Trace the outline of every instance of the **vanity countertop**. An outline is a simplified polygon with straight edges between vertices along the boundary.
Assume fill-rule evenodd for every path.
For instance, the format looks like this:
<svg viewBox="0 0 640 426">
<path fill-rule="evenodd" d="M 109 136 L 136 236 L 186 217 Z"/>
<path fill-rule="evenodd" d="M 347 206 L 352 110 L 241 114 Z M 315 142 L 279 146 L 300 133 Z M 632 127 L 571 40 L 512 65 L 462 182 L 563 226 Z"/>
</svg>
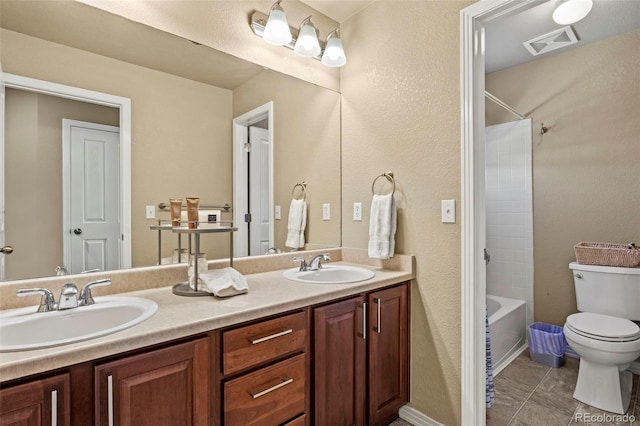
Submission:
<svg viewBox="0 0 640 426">
<path fill-rule="evenodd" d="M 349 256 L 342 253 L 342 260 L 334 263 L 369 267 L 377 273 L 374 278 L 364 281 L 346 284 L 310 284 L 291 281 L 283 277 L 283 270 L 276 270 L 245 274 L 249 287 L 249 293 L 228 298 L 204 297 L 184 297 L 173 295 L 170 286 L 151 288 L 120 294 L 148 298 L 158 303 L 159 309 L 151 318 L 129 329 L 98 338 L 61 346 L 27 351 L 0 353 L 0 381 L 6 381 L 161 343 L 308 306 L 377 289 L 415 278 L 412 256 L 404 256 L 404 261 L 394 261 L 394 269 L 386 269 L 383 261 L 382 266 L 350 261 Z"/>
</svg>

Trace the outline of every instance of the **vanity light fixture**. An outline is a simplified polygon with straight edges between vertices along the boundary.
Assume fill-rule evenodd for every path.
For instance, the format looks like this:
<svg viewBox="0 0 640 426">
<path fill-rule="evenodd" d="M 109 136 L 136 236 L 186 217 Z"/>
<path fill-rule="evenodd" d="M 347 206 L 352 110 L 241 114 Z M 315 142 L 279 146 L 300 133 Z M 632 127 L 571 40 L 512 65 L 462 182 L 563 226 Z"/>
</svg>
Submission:
<svg viewBox="0 0 640 426">
<path fill-rule="evenodd" d="M 323 55 L 321 60 L 324 65 L 331 67 L 340 67 L 346 64 L 346 56 L 343 47 L 341 39 L 339 33 L 339 29 L 336 29 L 327 36 L 326 45 Z"/>
<path fill-rule="evenodd" d="M 318 38 L 318 31 L 311 21 L 311 16 L 302 21 L 297 39 L 294 48 L 294 52 L 299 55 L 305 57 L 314 57 L 320 54 L 321 50 Z"/>
<path fill-rule="evenodd" d="M 280 6 L 281 0 L 277 0 L 272 6 L 263 32 L 262 37 L 266 42 L 275 45 L 288 45 L 292 40 L 292 36 L 284 10 Z"/>
<path fill-rule="evenodd" d="M 289 27 L 284 12 L 280 6 L 282 0 L 278 0 L 273 5 L 268 16 L 256 10 L 250 17 L 250 25 L 255 35 L 274 45 L 280 45 L 290 48 L 297 54 L 304 57 L 309 57 L 319 60 L 325 65 L 331 67 L 342 67 L 346 62 L 346 57 L 338 29 L 331 32 L 326 39 L 326 43 L 318 39 L 318 31 L 311 21 L 311 16 L 303 20 L 299 29 Z M 275 26 L 271 27 L 272 21 Z"/>
<path fill-rule="evenodd" d="M 593 0 L 559 0 L 557 5 L 552 15 L 553 19 L 557 24 L 564 25 L 572 24 L 581 20 L 589 13 L 593 5 Z"/>
</svg>

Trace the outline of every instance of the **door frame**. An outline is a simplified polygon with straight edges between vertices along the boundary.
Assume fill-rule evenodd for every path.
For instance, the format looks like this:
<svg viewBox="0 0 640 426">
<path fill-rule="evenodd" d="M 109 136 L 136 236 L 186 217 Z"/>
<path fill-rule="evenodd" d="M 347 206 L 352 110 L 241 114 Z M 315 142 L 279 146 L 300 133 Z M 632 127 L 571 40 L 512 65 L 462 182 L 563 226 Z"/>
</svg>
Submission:
<svg viewBox="0 0 640 426">
<path fill-rule="evenodd" d="M 485 119 L 485 46 L 484 27 L 492 21 L 512 16 L 539 4 L 539 0 L 481 0 L 460 11 L 461 67 L 460 93 L 461 97 L 461 282 L 461 424 L 486 425 L 485 391 L 486 357 L 485 323 L 486 305 L 486 268 L 483 256 L 486 238 L 485 227 L 485 149 L 484 145 Z"/>
<path fill-rule="evenodd" d="M 71 248 L 72 244 L 71 225 L 71 150 L 71 127 L 80 127 L 100 131 L 115 132 L 119 133 L 119 127 L 83 121 L 68 119 L 63 119 L 62 132 L 62 180 L 63 202 L 63 265 L 69 269 L 66 270 L 71 271 L 69 266 L 72 258 L 72 252 Z"/>
<path fill-rule="evenodd" d="M 270 143 L 269 152 L 269 172 L 270 176 L 269 191 L 269 197 L 272 204 L 271 209 L 273 209 L 274 195 L 274 129 L 274 103 L 271 101 L 233 119 L 233 224 L 239 229 L 234 234 L 234 257 L 244 257 L 249 253 L 246 227 L 238 225 L 244 223 L 244 215 L 248 209 L 246 193 L 248 164 L 243 160 L 245 156 L 244 145 L 248 139 L 248 127 L 264 119 L 268 119 L 268 131 Z M 269 226 L 269 239 L 272 246 L 274 239 L 274 221 L 271 220 Z"/>
<path fill-rule="evenodd" d="M 109 94 L 22 76 L 3 72 L 2 77 L 5 87 L 50 95 L 73 100 L 111 107 L 119 109 L 120 144 L 119 149 L 120 169 L 119 173 L 120 225 L 121 236 L 120 243 L 120 262 L 121 268 L 131 268 L 131 132 L 131 99 Z M 4 198 L 4 188 L 1 194 Z"/>
</svg>

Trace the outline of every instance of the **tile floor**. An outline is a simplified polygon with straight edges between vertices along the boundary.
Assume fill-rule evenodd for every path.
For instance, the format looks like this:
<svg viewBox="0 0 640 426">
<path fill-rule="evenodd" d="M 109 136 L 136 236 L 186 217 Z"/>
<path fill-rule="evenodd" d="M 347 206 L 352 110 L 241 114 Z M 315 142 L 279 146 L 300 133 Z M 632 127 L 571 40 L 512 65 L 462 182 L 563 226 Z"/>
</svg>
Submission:
<svg viewBox="0 0 640 426">
<path fill-rule="evenodd" d="M 517 426 L 521 425 L 540 426 L 575 426 L 579 425 L 590 426 L 613 425 L 640 426 L 640 377 L 634 374 L 632 397 L 628 413 L 635 417 L 634 422 L 598 422 L 598 417 L 611 416 L 612 414 L 589 406 L 572 398 L 578 372 L 579 360 L 567 357 L 564 366 L 559 368 L 551 368 L 531 360 L 528 351 L 526 350 L 495 377 L 495 401 L 493 406 L 487 410 L 487 426 Z M 401 419 L 397 419 L 389 426 L 411 426 L 411 424 Z"/>
<path fill-rule="evenodd" d="M 535 362 L 530 359 L 528 351 L 525 351 L 500 373 L 495 378 L 495 403 L 487 412 L 487 426 L 510 426 L 521 425 L 544 426 L 594 425 L 613 425 L 640 426 L 640 381 L 638 376 L 634 375 L 632 398 L 628 413 L 634 415 L 636 421 L 615 423 L 611 422 L 599 422 L 606 415 L 611 416 L 612 414 L 589 406 L 572 398 L 578 372 L 579 360 L 567 357 L 564 367 L 552 368 Z"/>
</svg>

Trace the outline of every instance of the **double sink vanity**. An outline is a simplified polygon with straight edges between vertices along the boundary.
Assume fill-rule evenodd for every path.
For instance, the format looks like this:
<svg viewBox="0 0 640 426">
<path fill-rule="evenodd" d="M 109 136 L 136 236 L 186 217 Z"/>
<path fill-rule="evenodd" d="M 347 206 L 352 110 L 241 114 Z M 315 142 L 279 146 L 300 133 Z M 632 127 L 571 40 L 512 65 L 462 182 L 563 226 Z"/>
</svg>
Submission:
<svg viewBox="0 0 640 426">
<path fill-rule="evenodd" d="M 409 307 L 410 280 L 414 278 L 413 257 L 400 255 L 388 260 L 371 260 L 364 251 L 346 248 L 307 252 L 312 256 L 328 253 L 331 259 L 322 269 L 303 271 L 292 268 L 294 254 L 285 254 L 236 259 L 233 266 L 246 276 L 249 293 L 228 298 L 175 296 L 170 286 L 186 278 L 185 264 L 88 275 L 85 283 L 73 283 L 82 289 L 89 281 L 111 279 L 110 285 L 93 288 L 95 304 L 36 313 L 38 297 L 15 297 L 18 288 L 47 288 L 57 295 L 64 289 L 65 276 L 0 284 L 0 405 L 0 423 L 71 425 L 286 425 L 386 424 L 397 416 L 398 409 L 408 401 Z M 224 261 L 211 261 L 209 268 L 226 266 Z"/>
</svg>

